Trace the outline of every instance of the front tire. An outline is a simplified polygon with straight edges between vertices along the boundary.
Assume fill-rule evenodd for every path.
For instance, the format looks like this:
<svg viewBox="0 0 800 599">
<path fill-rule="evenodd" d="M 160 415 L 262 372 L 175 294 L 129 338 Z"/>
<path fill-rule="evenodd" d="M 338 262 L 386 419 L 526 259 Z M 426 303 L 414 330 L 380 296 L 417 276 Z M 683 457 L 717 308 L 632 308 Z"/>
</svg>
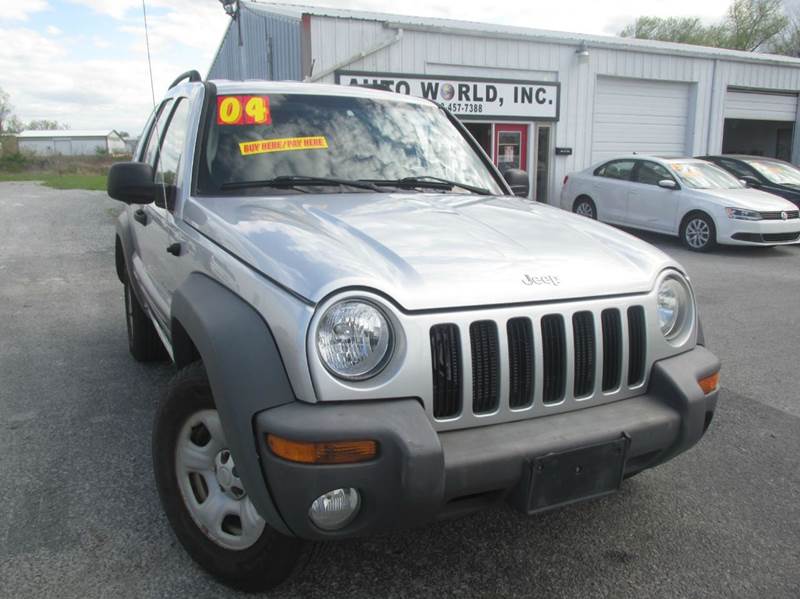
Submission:
<svg viewBox="0 0 800 599">
<path fill-rule="evenodd" d="M 153 458 L 156 481 L 161 502 L 170 523 L 178 539 L 192 558 L 212 575 L 230 586 L 247 591 L 264 591 L 272 588 L 301 571 L 310 559 L 311 544 L 296 538 L 284 536 L 270 527 L 256 511 L 240 480 L 225 438 L 204 367 L 199 361 L 179 370 L 171 382 L 166 397 L 157 412 L 153 429 Z"/>
<path fill-rule="evenodd" d="M 697 212 L 689 214 L 685 217 L 681 226 L 680 233 L 681 241 L 688 250 L 699 252 L 707 252 L 712 250 L 716 245 L 716 229 L 713 220 L 709 216 L 704 213 Z"/>
<path fill-rule="evenodd" d="M 597 212 L 596 207 L 592 199 L 586 196 L 581 196 L 575 200 L 573 207 L 573 213 L 596 220 L 597 218 Z"/>
</svg>

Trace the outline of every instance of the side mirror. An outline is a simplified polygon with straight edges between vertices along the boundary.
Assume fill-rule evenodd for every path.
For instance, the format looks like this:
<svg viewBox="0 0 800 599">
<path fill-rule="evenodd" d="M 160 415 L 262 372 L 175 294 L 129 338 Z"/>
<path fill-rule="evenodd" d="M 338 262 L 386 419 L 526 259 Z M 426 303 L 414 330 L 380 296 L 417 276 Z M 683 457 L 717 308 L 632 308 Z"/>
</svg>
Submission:
<svg viewBox="0 0 800 599">
<path fill-rule="evenodd" d="M 658 181 L 658 186 L 665 189 L 675 190 L 678 187 L 676 182 L 671 179 L 663 179 Z"/>
<path fill-rule="evenodd" d="M 110 197 L 128 204 L 148 204 L 154 202 L 156 198 L 156 192 L 159 187 L 154 184 L 154 175 L 152 167 L 148 164 L 137 162 L 123 162 L 112 165 L 109 171 L 107 182 L 107 192 Z"/>
<path fill-rule="evenodd" d="M 747 187 L 757 188 L 760 187 L 760 181 L 756 177 L 749 175 L 745 175 L 740 178 L 740 182 Z"/>
<path fill-rule="evenodd" d="M 503 172 L 503 176 L 510 187 L 514 195 L 521 197 L 528 197 L 530 190 L 530 180 L 527 172 L 520 169 L 515 169 L 511 168 Z"/>
</svg>

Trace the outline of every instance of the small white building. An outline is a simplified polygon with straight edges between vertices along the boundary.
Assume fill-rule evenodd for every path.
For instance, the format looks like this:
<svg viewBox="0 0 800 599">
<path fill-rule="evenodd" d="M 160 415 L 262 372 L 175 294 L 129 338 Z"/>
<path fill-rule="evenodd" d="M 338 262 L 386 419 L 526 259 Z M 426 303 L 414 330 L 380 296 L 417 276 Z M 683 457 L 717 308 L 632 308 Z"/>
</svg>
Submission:
<svg viewBox="0 0 800 599">
<path fill-rule="evenodd" d="M 240 1 L 241 45 L 237 23 L 231 23 L 210 69 L 209 79 L 291 79 L 354 85 L 376 85 L 400 93 L 424 96 L 445 105 L 461 120 L 498 166 L 517 166 L 531 173 L 532 199 L 555 203 L 565 175 L 619 154 L 642 153 L 670 156 L 688 156 L 721 153 L 743 153 L 777 157 L 800 164 L 800 128 L 798 124 L 798 94 L 800 90 L 800 60 L 794 58 L 645 40 L 567 33 L 451 20 L 246 1 Z"/>
<path fill-rule="evenodd" d="M 100 153 L 117 154 L 126 154 L 126 144 L 123 138 L 114 130 L 102 130 L 96 131 L 82 130 L 27 130 L 20 133 L 17 137 L 19 151 L 42 155 L 86 156 Z"/>
</svg>

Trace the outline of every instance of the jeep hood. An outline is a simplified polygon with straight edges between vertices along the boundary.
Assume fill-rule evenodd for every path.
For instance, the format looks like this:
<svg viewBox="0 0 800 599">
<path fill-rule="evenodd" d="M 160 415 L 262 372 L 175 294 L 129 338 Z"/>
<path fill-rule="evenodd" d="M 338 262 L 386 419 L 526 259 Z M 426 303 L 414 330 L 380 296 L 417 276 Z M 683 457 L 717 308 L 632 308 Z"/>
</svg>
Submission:
<svg viewBox="0 0 800 599">
<path fill-rule="evenodd" d="M 559 300 L 649 291 L 658 273 L 666 266 L 677 266 L 668 256 L 637 238 L 597 222 L 548 206 L 515 198 L 433 193 L 355 193 L 351 194 L 305 194 L 259 197 L 204 197 L 186 202 L 182 218 L 192 227 L 269 278 L 315 304 L 337 289 L 359 287 L 382 292 L 407 310 L 416 310 Z"/>
</svg>

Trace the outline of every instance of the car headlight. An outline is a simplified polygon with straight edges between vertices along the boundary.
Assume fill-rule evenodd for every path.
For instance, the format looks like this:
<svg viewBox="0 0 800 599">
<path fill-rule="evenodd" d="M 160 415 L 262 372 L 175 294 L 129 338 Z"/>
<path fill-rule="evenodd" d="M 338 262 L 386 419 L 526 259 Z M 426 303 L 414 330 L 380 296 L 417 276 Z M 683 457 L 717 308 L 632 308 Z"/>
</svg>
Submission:
<svg viewBox="0 0 800 599">
<path fill-rule="evenodd" d="M 386 364 L 391 356 L 394 344 L 393 333 L 390 323 L 381 310 L 371 303 L 361 300 L 345 300 L 332 305 L 323 315 L 316 330 L 316 341 L 319 354 L 324 365 L 331 373 L 340 378 L 350 380 L 362 380 L 377 375 Z"/>
<path fill-rule="evenodd" d="M 755 211 L 737 208 L 730 208 L 725 208 L 727 216 L 732 219 L 747 220 L 760 220 L 763 218 L 759 212 Z"/>
<path fill-rule="evenodd" d="M 694 306 L 691 293 L 686 280 L 676 274 L 672 274 L 663 279 L 659 287 L 657 295 L 657 308 L 659 324 L 662 333 L 668 341 L 675 342 L 691 329 L 693 321 Z"/>
</svg>

